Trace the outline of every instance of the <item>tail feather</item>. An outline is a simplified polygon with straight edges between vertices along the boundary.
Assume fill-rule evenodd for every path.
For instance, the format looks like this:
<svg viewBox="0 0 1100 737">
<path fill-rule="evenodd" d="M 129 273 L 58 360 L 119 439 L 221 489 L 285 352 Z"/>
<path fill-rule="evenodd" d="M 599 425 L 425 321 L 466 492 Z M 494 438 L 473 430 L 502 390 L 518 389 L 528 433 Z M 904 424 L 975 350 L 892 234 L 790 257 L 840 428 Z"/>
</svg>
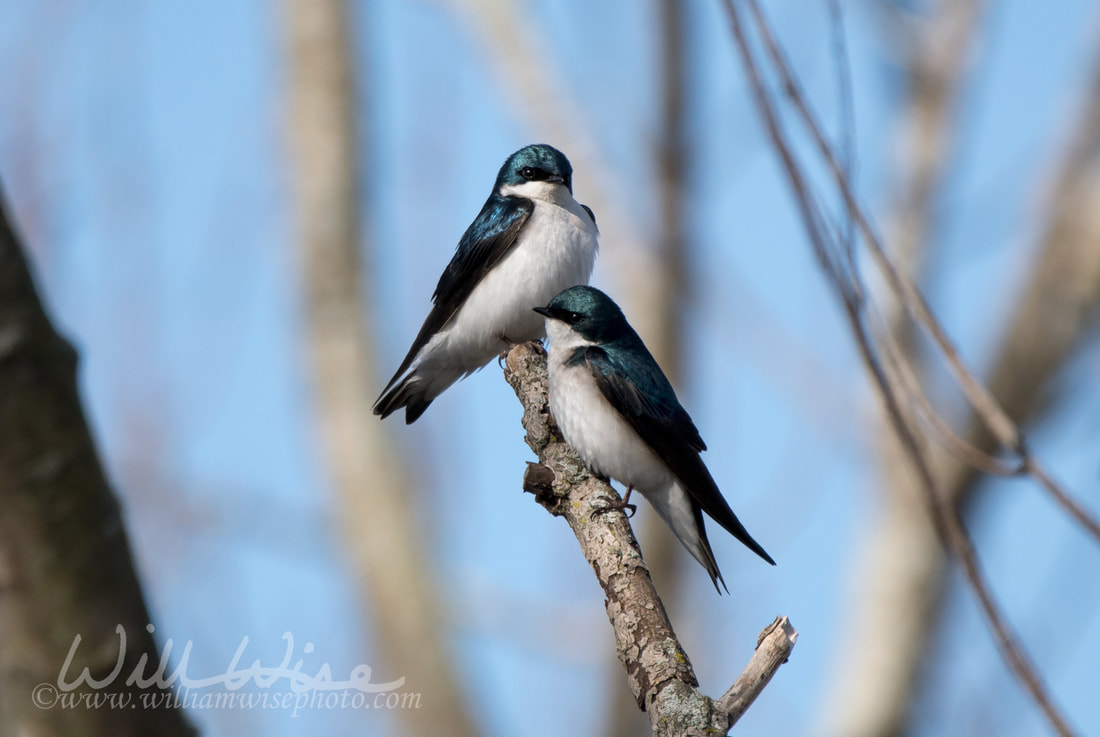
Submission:
<svg viewBox="0 0 1100 737">
<path fill-rule="evenodd" d="M 706 534 L 702 509 L 678 482 L 672 481 L 664 489 L 637 489 L 643 494 L 669 526 L 678 540 L 705 569 L 711 578 L 717 592 L 721 594 L 723 588 L 728 591 Z"/>
<path fill-rule="evenodd" d="M 375 403 L 372 412 L 384 419 L 394 412 L 402 408 L 406 408 L 406 424 L 410 424 L 420 417 L 435 398 L 426 396 L 426 389 L 418 378 L 414 376 L 408 376 L 395 385 L 388 387 Z"/>
<path fill-rule="evenodd" d="M 753 539 L 721 493 L 706 467 L 700 462 L 698 467 L 701 472 L 697 477 L 697 483 L 695 487 L 686 485 L 682 487 L 692 496 L 703 511 L 739 541 L 766 562 L 774 566 L 775 562 L 759 543 Z"/>
<path fill-rule="evenodd" d="M 410 424 L 418 419 L 441 393 L 465 375 L 462 366 L 457 367 L 430 360 L 417 360 L 411 368 L 406 369 L 403 373 L 395 375 L 374 405 L 373 412 L 383 419 L 404 406 L 406 410 L 405 424 Z"/>
<path fill-rule="evenodd" d="M 700 511 L 698 522 L 699 538 L 699 552 L 689 546 L 688 550 L 704 567 L 709 575 L 718 594 L 723 594 L 723 588 L 728 596 L 729 591 L 720 571 L 708 540 Z"/>
<path fill-rule="evenodd" d="M 759 543 L 755 541 L 731 509 L 726 504 L 726 509 L 716 514 L 716 510 L 708 510 L 709 515 L 739 541 L 764 560 L 774 566 L 775 562 Z"/>
</svg>

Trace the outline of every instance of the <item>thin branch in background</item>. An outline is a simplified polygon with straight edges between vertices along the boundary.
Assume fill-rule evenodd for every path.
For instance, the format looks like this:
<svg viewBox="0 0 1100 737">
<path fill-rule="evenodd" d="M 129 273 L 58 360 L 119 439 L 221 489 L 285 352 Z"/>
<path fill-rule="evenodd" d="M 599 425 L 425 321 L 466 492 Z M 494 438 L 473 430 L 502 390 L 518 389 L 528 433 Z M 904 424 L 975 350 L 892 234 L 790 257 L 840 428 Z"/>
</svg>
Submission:
<svg viewBox="0 0 1100 737">
<path fill-rule="evenodd" d="M 780 125 L 777 113 L 762 80 L 760 70 L 745 36 L 739 12 L 732 0 L 724 0 L 734 39 L 749 79 L 755 101 L 791 184 L 812 245 L 843 306 L 863 361 L 870 372 L 898 437 L 920 480 L 919 488 L 936 531 L 942 542 L 962 564 L 968 581 L 1006 661 L 1057 732 L 1065 737 L 1074 734 L 1048 694 L 1046 688 L 1009 627 L 990 591 L 967 531 L 954 507 L 944 504 L 937 491 L 937 484 L 911 418 L 906 412 L 875 350 L 874 343 L 864 318 L 865 313 L 856 288 L 835 265 L 835 257 L 829 252 L 839 248 L 822 225 L 823 219 L 817 211 L 805 176 Z M 747 0 L 789 96 L 805 118 L 812 120 L 796 82 L 785 65 L 761 13 L 753 0 Z M 814 135 L 828 152 L 829 163 L 842 189 L 847 206 L 868 242 L 875 238 L 866 220 L 856 204 L 841 170 L 815 123 Z M 920 300 L 911 282 L 906 290 L 897 288 L 903 280 L 881 250 L 871 247 L 878 252 L 882 266 L 903 300 Z M 846 275 L 858 280 L 858 271 Z"/>
<path fill-rule="evenodd" d="M 788 97 L 825 161 L 842 195 L 846 209 L 855 220 L 878 267 L 885 277 L 895 296 L 916 321 L 928 330 L 939 346 L 973 408 L 983 418 L 1000 441 L 1010 450 L 1019 452 L 1020 440 L 1018 431 L 1011 419 L 1004 415 L 986 389 L 964 366 L 955 347 L 908 274 L 898 270 L 886 255 L 878 235 L 871 226 L 856 198 L 840 164 L 807 102 L 804 94 L 757 3 L 753 0 L 746 0 L 759 32 Z"/>
<path fill-rule="evenodd" d="M 1027 473 L 1027 467 L 1018 459 L 1006 460 L 993 456 L 960 437 L 943 419 L 930 402 L 907 358 L 903 354 L 895 335 L 888 331 L 881 318 L 872 329 L 876 344 L 881 347 L 888 374 L 912 409 L 912 413 L 920 417 L 942 446 L 959 460 L 985 473 L 1005 477 L 1019 476 Z"/>
<path fill-rule="evenodd" d="M 1038 466 L 1038 460 L 1033 458 L 1021 428 L 1008 416 L 992 394 L 965 365 L 957 349 L 916 285 L 908 275 L 898 269 L 887 254 L 854 194 L 834 153 L 809 107 L 798 83 L 755 0 L 747 0 L 759 31 L 788 96 L 825 160 L 843 196 L 847 210 L 856 221 L 879 270 L 885 277 L 895 297 L 916 322 L 927 330 L 933 338 L 974 412 L 983 422 L 1004 449 L 1017 455 L 1029 469 Z M 1100 543 L 1100 522 L 1048 476 L 1049 483 L 1039 484 Z"/>
<path fill-rule="evenodd" d="M 911 715 L 912 696 L 919 678 L 930 678 L 934 637 L 945 614 L 952 565 L 936 537 L 911 524 L 917 492 L 899 446 L 886 440 L 881 464 L 886 484 L 879 521 L 868 533 L 858 557 L 858 592 L 849 609 L 846 637 L 838 649 L 837 672 L 828 696 L 823 734 L 851 737 L 888 737 L 898 734 Z M 1019 423 L 1038 421 L 1047 394 L 1041 390 L 1063 364 L 1087 324 L 1087 307 L 1100 299 L 1100 218 L 1094 205 L 1098 196 L 1087 172 L 1096 172 L 1098 90 L 1095 71 L 1086 106 L 1048 202 L 1052 223 L 1040 240 L 1026 284 L 1012 300 L 1015 315 L 1002 334 L 987 384 L 1006 412 Z M 980 3 L 975 0 L 940 0 L 926 19 L 908 19 L 885 32 L 888 48 L 896 49 L 908 76 L 908 100 L 899 114 L 902 159 L 893 166 L 898 178 L 887 231 L 892 255 L 901 272 L 919 274 L 936 239 L 939 193 L 949 168 L 957 165 L 958 134 L 952 131 L 972 54 L 982 36 Z M 1001 458 L 996 441 L 971 413 L 962 424 L 966 429 L 960 438 L 932 408 L 910 366 L 922 368 L 914 344 L 914 327 L 895 300 L 887 303 L 888 317 L 874 324 L 892 371 L 898 372 L 906 397 L 944 451 L 932 454 L 943 500 L 961 510 L 970 510 L 984 485 L 981 472 L 1017 474 L 1026 462 L 1016 457 Z M 874 631 L 888 621 L 895 640 L 885 649 Z M 1041 470 L 1033 475 L 1041 484 L 1047 480 Z"/>
<path fill-rule="evenodd" d="M 843 12 L 839 0 L 827 0 L 831 31 L 831 51 L 837 78 L 838 107 L 840 112 L 839 128 L 840 132 L 840 158 L 849 181 L 855 184 L 857 171 L 856 134 L 852 77 Z M 849 216 L 845 221 L 843 242 L 850 262 L 854 262 L 856 242 L 855 224 Z"/>
<path fill-rule="evenodd" d="M 425 694 L 423 708 L 398 710 L 408 730 L 417 735 L 476 735 L 456 678 L 440 613 L 447 610 L 438 601 L 443 589 L 434 577 L 414 504 L 415 496 L 385 428 L 371 413 L 372 388 L 379 386 L 371 357 L 371 326 L 364 313 L 358 184 L 361 178 L 347 4 L 344 0 L 287 0 L 284 19 L 290 60 L 287 78 L 294 193 L 298 219 L 298 244 L 304 277 L 306 346 L 302 352 L 310 361 L 317 429 L 352 561 L 373 618 L 377 643 L 389 668 L 406 679 L 407 687 Z"/>
<path fill-rule="evenodd" d="M 626 671 L 628 683 L 639 707 L 647 713 L 655 737 L 691 734 L 725 734 L 758 695 L 789 656 L 798 635 L 783 616 L 765 630 L 745 674 L 721 700 L 715 701 L 700 693 L 692 665 L 673 630 L 625 514 L 596 514 L 619 497 L 607 483 L 591 475 L 574 451 L 560 437 L 560 432 L 552 424 L 548 408 L 546 354 L 539 343 L 528 343 L 514 347 L 506 357 L 504 375 L 522 405 L 526 441 L 540 461 L 529 465 L 524 478 L 524 489 L 534 494 L 536 501 L 553 514 L 564 518 L 574 533 L 606 596 L 605 608 L 614 633 L 617 654 Z"/>
</svg>

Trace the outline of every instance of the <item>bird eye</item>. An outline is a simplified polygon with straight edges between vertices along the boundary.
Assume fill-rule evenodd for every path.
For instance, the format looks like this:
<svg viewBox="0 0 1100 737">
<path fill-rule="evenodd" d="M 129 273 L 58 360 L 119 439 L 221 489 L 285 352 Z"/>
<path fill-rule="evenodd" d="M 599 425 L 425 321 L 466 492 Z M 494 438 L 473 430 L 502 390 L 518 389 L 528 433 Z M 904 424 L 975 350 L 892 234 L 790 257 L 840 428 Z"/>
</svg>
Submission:
<svg viewBox="0 0 1100 737">
<path fill-rule="evenodd" d="M 583 319 L 583 314 L 575 312 L 569 312 L 570 323 L 577 323 Z"/>
<path fill-rule="evenodd" d="M 531 167 L 524 167 L 520 172 L 521 176 L 522 176 L 527 180 L 533 180 L 536 176 L 536 170 Z"/>
</svg>

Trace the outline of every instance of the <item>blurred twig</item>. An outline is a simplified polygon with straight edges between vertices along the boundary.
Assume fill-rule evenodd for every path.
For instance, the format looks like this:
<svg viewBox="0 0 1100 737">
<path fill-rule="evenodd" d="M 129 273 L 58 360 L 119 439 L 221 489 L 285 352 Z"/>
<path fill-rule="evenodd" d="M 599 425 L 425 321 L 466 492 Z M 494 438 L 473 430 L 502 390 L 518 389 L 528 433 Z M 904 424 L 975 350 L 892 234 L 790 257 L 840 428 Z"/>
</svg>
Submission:
<svg viewBox="0 0 1100 737">
<path fill-rule="evenodd" d="M 881 445 L 884 494 L 878 499 L 883 508 L 856 561 L 857 599 L 850 605 L 848 621 L 824 720 L 826 734 L 866 737 L 894 736 L 909 717 L 920 665 L 927 659 L 927 639 L 945 583 L 932 573 L 947 563 L 940 541 L 926 527 L 912 524 L 920 496 L 905 461 L 905 451 L 887 432 Z M 888 229 L 893 256 L 900 270 L 919 278 L 927 259 L 927 245 L 936 222 L 936 198 L 949 164 L 954 141 L 956 103 L 981 17 L 982 3 L 977 0 L 941 0 L 920 32 L 909 32 L 895 45 L 907 74 L 907 98 L 900 115 L 896 189 Z M 924 397 L 915 366 L 920 366 L 912 323 L 888 292 L 885 324 L 877 327 L 887 373 L 903 385 L 903 394 L 917 405 L 910 408 L 938 433 L 940 440 L 988 470 L 994 466 L 964 442 L 954 443 L 955 436 Z M 939 479 L 946 459 L 932 447 L 929 454 Z"/>
<path fill-rule="evenodd" d="M 755 0 L 747 0 L 770 57 L 783 82 L 789 98 L 825 160 L 843 197 L 846 208 L 857 224 L 876 265 L 886 279 L 889 288 L 911 317 L 930 334 L 977 417 L 1004 451 L 1016 456 L 1059 505 L 1100 542 L 1100 522 L 1041 470 L 1041 464 L 1031 451 L 1021 430 L 990 391 L 967 367 L 946 331 L 909 275 L 899 270 L 888 255 L 853 193 L 844 172 L 810 109 L 792 72 Z"/>
<path fill-rule="evenodd" d="M 813 249 L 842 303 L 861 356 L 874 381 L 899 439 L 920 481 L 921 498 L 942 543 L 959 560 L 1005 660 L 1060 735 L 1073 734 L 1016 639 L 989 590 L 972 543 L 955 507 L 943 503 L 936 477 L 929 462 L 925 442 L 918 433 L 897 386 L 886 373 L 867 321 L 865 295 L 857 269 L 845 269 L 843 258 L 819 208 L 801 166 L 792 151 L 745 34 L 736 0 L 726 0 L 724 6 L 753 91 L 754 99 L 791 184 Z M 994 433 L 1011 449 L 1026 453 L 1018 426 L 1013 425 L 977 380 L 968 372 L 917 289 L 888 259 L 855 198 L 840 166 L 809 109 L 799 87 L 776 44 L 767 23 L 754 0 L 747 0 L 757 27 L 791 103 L 810 132 L 835 179 L 848 209 L 895 295 L 924 327 L 931 331 L 974 407 Z"/>
<path fill-rule="evenodd" d="M 372 368 L 370 326 L 364 314 L 357 166 L 359 159 L 349 43 L 348 8 L 344 0 L 286 0 L 285 20 L 290 60 L 288 75 L 295 192 L 306 297 L 306 327 L 319 429 L 329 473 L 343 511 L 344 532 L 372 612 L 378 641 L 389 666 L 405 677 L 408 688 L 424 693 L 423 708 L 399 711 L 413 735 L 475 735 L 455 678 L 440 618 L 439 586 L 431 572 L 425 536 L 415 515 L 414 497 L 383 425 L 371 415 L 372 388 L 379 386 Z"/>
<path fill-rule="evenodd" d="M 837 76 L 838 107 L 840 111 L 840 129 L 839 156 L 846 175 L 851 182 L 856 183 L 857 159 L 855 144 L 856 138 L 854 100 L 846 30 L 840 0 L 828 0 L 831 34 L 831 51 Z M 856 235 L 854 224 L 848 217 L 843 234 L 843 240 L 846 251 L 854 258 Z"/>
<path fill-rule="evenodd" d="M 700 694 L 694 671 L 669 622 L 625 515 L 617 514 L 595 515 L 595 510 L 605 507 L 608 499 L 619 499 L 612 487 L 591 475 L 551 422 L 547 398 L 546 352 L 535 342 L 514 347 L 508 354 L 504 374 L 524 409 L 523 422 L 527 442 L 540 461 L 529 465 L 523 486 L 551 513 L 564 518 L 574 533 L 606 596 L 605 606 L 615 637 L 617 654 L 627 673 L 629 685 L 639 707 L 646 711 L 654 736 L 726 733 L 789 656 L 798 634 L 784 617 L 772 624 L 760 638 L 767 646 L 760 647 L 743 676 L 719 702 Z"/>
<path fill-rule="evenodd" d="M 1054 378 L 1086 331 L 1089 317 L 1100 301 L 1100 211 L 1095 206 L 1100 196 L 1100 61 L 1096 58 L 1085 103 L 1046 199 L 1047 224 L 1042 230 L 1031 269 L 995 357 L 989 381 L 991 392 L 1002 402 L 1006 413 L 1022 422 L 1034 420 L 1045 408 L 1043 388 Z M 907 685 L 914 682 L 929 654 L 950 566 L 935 541 L 914 532 L 906 517 L 904 488 L 890 498 L 886 519 L 897 521 L 870 541 L 871 551 L 863 557 L 870 561 L 864 602 L 853 609 L 861 614 L 853 625 L 854 640 L 867 631 L 860 622 L 891 616 L 891 612 L 923 611 L 923 615 L 907 618 L 910 643 L 903 651 L 912 657 L 907 661 L 877 652 L 844 651 L 851 675 L 837 683 L 841 693 L 864 693 L 890 687 L 896 699 L 879 698 L 868 715 L 836 713 L 830 734 L 857 735 L 890 735 L 899 716 L 890 706 L 906 696 Z M 979 464 L 941 457 L 938 464 L 945 500 L 961 508 L 969 505 L 980 485 Z M 965 434 L 966 444 L 987 456 L 999 445 L 983 423 L 972 418 Z M 1001 470 L 1028 472 L 1051 490 L 1048 473 L 1029 456 Z M 884 545 L 904 546 L 905 558 L 880 556 Z M 861 663 L 880 666 L 860 669 Z"/>
</svg>

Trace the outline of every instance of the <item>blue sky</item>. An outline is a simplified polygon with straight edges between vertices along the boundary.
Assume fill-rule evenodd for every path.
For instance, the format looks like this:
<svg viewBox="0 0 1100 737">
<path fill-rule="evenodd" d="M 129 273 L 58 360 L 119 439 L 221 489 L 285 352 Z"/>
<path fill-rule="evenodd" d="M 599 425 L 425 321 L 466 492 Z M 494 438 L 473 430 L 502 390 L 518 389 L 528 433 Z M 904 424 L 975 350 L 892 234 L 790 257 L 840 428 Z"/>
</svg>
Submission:
<svg viewBox="0 0 1100 737">
<path fill-rule="evenodd" d="M 279 661 L 287 629 L 338 672 L 376 660 L 369 610 L 356 590 L 341 546 L 335 497 L 324 483 L 311 421 L 290 197 L 281 15 L 272 3 L 47 3 L 11 0 L 0 7 L 0 101 L 0 180 L 30 245 L 37 276 L 52 315 L 81 350 L 81 388 L 108 470 L 122 496 L 159 632 L 193 643 L 195 672 L 218 672 L 246 635 L 254 656 Z M 690 127 L 699 154 L 690 178 L 692 296 L 682 397 L 711 449 L 706 459 L 737 512 L 781 566 L 763 567 L 729 538 L 712 535 L 733 596 L 716 598 L 701 568 L 682 568 L 686 605 L 675 622 L 708 694 L 724 691 L 748 658 L 757 631 L 782 612 L 802 631 L 794 657 L 741 724 L 745 734 L 812 734 L 835 662 L 857 544 L 876 507 L 874 404 L 837 310 L 814 264 L 776 161 L 758 125 L 720 6 L 691 2 Z M 448 606 L 454 652 L 476 717 L 489 735 L 599 734 L 600 713 L 616 668 L 601 599 L 568 531 L 518 491 L 525 460 L 518 406 L 494 365 L 441 396 L 419 423 L 391 429 L 416 470 L 423 520 Z M 547 134 L 516 108 L 478 37 L 447 3 L 378 1 L 354 5 L 364 140 L 368 306 L 378 330 L 378 374 L 389 375 L 423 319 L 434 283 L 508 153 Z M 972 364 L 984 364 L 1027 266 L 1043 193 L 1061 149 L 1095 46 L 1096 11 L 1082 0 L 992 7 L 960 109 L 960 153 L 938 205 L 941 219 L 928 295 Z M 1061 703 L 1082 730 L 1100 726 L 1095 684 L 1100 629 L 1095 582 L 1095 546 L 1027 484 L 999 481 L 972 524 L 994 587 Z M 643 229 L 652 226 L 654 171 L 648 150 L 656 133 L 655 11 L 646 4 L 569 2 L 523 6 L 557 77 L 576 104 L 568 116 L 602 151 L 616 206 Z M 993 724 L 998 735 L 1045 734 L 1042 723 L 1003 667 L 968 594 L 956 583 L 931 685 L 920 696 L 919 735 Z M 899 74 L 865 4 L 845 4 L 854 89 L 859 189 L 872 212 L 882 215 L 895 156 Z M 1097 396 L 1089 387 L 1100 357 L 1094 344 L 1059 381 L 1059 408 L 1034 436 L 1037 449 L 1078 495 L 1097 506 Z M 769 9 L 822 118 L 836 131 L 837 107 L 823 2 Z M 283 712 L 210 711 L 193 715 L 206 734 L 394 733 L 389 713 L 334 710 L 291 717 Z M 575 647 L 554 647 L 543 626 L 565 618 L 577 633 Z M 592 281 L 615 295 L 630 291 L 602 260 Z M 547 688 L 578 709 L 544 714 Z M 605 226 L 603 252 L 633 247 Z M 575 193 L 584 202 L 590 172 L 576 170 Z M 1072 636 L 1051 624 L 1070 618 Z"/>
</svg>

